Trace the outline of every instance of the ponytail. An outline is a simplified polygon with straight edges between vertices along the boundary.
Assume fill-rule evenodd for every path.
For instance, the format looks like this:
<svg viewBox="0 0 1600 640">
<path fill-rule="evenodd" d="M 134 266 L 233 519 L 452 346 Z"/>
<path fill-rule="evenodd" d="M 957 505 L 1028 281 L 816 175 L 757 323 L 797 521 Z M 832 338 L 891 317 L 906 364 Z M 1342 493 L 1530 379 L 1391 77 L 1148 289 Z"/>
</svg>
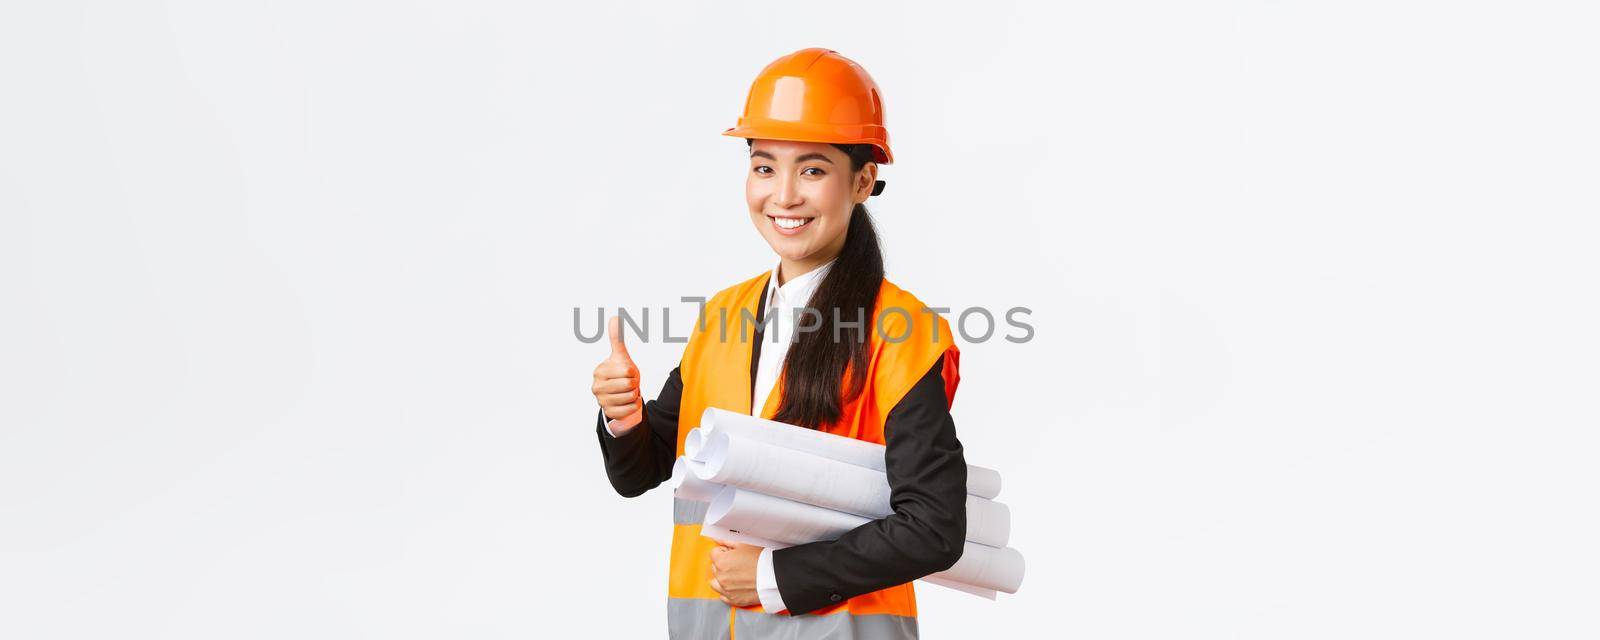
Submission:
<svg viewBox="0 0 1600 640">
<path fill-rule="evenodd" d="M 783 396 L 775 420 L 814 429 L 840 419 L 844 406 L 858 397 L 864 388 L 869 356 L 867 334 L 876 325 L 873 313 L 884 276 L 884 265 L 878 235 L 866 207 L 859 203 L 854 206 L 841 252 L 811 298 L 809 306 L 821 314 L 822 320 L 818 330 L 798 334 L 798 339 L 790 346 L 783 370 Z M 835 145 L 850 157 L 853 171 L 858 171 L 874 157 L 871 145 Z M 854 324 L 840 329 L 838 324 Z"/>
</svg>

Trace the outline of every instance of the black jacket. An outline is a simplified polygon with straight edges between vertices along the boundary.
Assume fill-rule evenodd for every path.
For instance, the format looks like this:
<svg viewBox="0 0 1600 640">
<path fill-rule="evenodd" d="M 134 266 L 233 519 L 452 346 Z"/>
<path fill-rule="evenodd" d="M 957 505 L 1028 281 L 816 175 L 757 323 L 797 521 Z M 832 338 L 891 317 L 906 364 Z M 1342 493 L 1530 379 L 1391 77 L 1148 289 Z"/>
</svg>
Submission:
<svg viewBox="0 0 1600 640">
<path fill-rule="evenodd" d="M 894 513 L 851 530 L 834 541 L 816 542 L 773 551 L 773 569 L 780 594 L 791 614 L 806 613 L 855 596 L 908 582 L 951 567 L 962 553 L 966 527 L 966 465 L 944 390 L 942 357 L 889 412 L 885 422 L 886 468 Z M 675 459 L 682 382 L 679 368 L 673 369 L 656 400 L 646 402 L 642 422 L 618 439 L 604 430 L 605 416 L 600 413 L 597 431 L 607 474 L 616 491 L 627 498 L 637 496 L 669 479 Z M 758 332 L 752 342 L 752 392 L 762 335 Z M 756 315 L 764 313 L 765 294 Z"/>
</svg>

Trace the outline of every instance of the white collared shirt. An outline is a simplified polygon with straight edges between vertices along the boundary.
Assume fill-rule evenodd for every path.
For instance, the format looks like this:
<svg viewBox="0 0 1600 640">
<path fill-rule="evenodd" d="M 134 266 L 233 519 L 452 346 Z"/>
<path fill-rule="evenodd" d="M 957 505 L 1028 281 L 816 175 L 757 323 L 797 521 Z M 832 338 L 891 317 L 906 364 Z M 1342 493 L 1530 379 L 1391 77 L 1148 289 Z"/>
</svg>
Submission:
<svg viewBox="0 0 1600 640">
<path fill-rule="evenodd" d="M 795 327 L 800 321 L 814 327 L 821 317 L 796 318 L 795 312 L 808 306 L 816 289 L 833 265 L 831 261 L 806 273 L 791 278 L 781 286 L 778 285 L 778 274 L 781 263 L 773 268 L 766 290 L 766 305 L 763 320 L 773 319 L 762 338 L 752 394 L 752 415 L 759 416 L 782 371 L 789 347 L 795 338 Z"/>
</svg>

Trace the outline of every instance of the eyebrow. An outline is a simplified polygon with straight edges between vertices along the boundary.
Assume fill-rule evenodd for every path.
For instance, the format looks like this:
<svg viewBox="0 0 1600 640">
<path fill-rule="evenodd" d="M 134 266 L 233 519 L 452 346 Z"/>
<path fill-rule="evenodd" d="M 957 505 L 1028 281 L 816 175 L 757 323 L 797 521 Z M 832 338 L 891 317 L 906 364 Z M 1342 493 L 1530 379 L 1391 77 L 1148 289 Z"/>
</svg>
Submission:
<svg viewBox="0 0 1600 640">
<path fill-rule="evenodd" d="M 796 162 L 804 162 L 810 160 L 818 160 L 832 164 L 832 160 L 820 153 L 813 152 L 801 155 L 796 158 Z M 777 159 L 770 153 L 763 151 L 752 151 L 750 157 L 754 158 L 758 157 L 773 161 Z"/>
</svg>

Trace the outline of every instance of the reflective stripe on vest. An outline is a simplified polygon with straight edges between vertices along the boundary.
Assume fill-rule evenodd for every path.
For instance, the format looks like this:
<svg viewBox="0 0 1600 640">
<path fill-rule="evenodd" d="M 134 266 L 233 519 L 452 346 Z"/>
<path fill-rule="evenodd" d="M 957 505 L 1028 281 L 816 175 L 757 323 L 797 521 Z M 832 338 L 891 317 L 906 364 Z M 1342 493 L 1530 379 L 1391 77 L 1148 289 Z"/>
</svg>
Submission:
<svg viewBox="0 0 1600 640">
<path fill-rule="evenodd" d="M 730 616 L 731 606 L 720 601 L 696 598 L 668 598 L 668 617 L 669 639 L 674 640 L 730 640 Z"/>
<path fill-rule="evenodd" d="M 913 640 L 918 638 L 917 618 L 887 614 L 862 615 L 840 612 L 829 615 L 808 615 L 792 616 L 768 614 L 741 609 L 736 610 L 719 600 L 688 598 L 668 598 L 669 638 L 673 640 L 810 640 L 818 639 L 839 640 Z M 733 611 L 732 626 L 730 631 L 730 611 Z"/>
<path fill-rule="evenodd" d="M 677 525 L 699 525 L 703 523 L 704 517 L 709 507 L 709 502 L 674 498 L 673 522 Z"/>
<path fill-rule="evenodd" d="M 675 500 L 669 579 L 669 628 L 673 638 L 734 638 L 746 640 L 773 638 L 917 638 L 915 593 L 910 582 L 859 595 L 803 615 L 770 615 L 758 607 L 729 608 L 711 587 L 710 551 L 717 545 L 699 534 L 707 503 Z M 841 418 L 819 430 L 884 445 L 883 426 L 888 413 L 942 355 L 946 397 L 952 399 L 959 378 L 957 365 L 959 354 L 946 319 L 922 312 L 923 303 L 885 279 L 866 329 L 869 353 L 865 387 L 859 397 L 842 407 Z M 772 419 L 785 385 L 781 376 L 760 412 L 752 412 L 750 369 L 754 331 L 740 331 L 740 318 L 747 314 L 753 318 L 766 284 L 766 272 L 714 295 L 703 307 L 703 316 L 695 324 L 679 366 L 684 386 L 680 406 L 676 455 L 683 455 L 683 442 L 708 406 Z M 720 618 L 721 631 L 707 627 Z M 882 337 L 875 325 L 882 317 Z M 884 311 L 899 308 L 905 313 Z"/>
<path fill-rule="evenodd" d="M 735 612 L 734 637 L 739 640 L 753 639 L 764 640 L 810 640 L 817 639 L 840 640 L 912 640 L 918 638 L 917 620 L 913 617 L 886 614 L 856 615 L 843 611 L 828 615 L 808 615 L 792 616 L 767 614 L 740 609 Z"/>
</svg>

